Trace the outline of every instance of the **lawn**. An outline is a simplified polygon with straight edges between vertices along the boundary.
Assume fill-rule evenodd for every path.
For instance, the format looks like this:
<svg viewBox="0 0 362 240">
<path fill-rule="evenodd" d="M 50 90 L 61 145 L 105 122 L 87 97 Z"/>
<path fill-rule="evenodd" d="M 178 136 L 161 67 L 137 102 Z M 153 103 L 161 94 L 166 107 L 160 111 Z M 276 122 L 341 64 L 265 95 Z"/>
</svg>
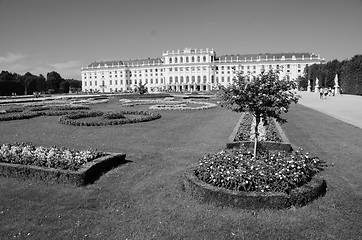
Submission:
<svg viewBox="0 0 362 240">
<path fill-rule="evenodd" d="M 58 117 L 39 117 L 27 120 L 0 122 L 0 143 L 19 141 L 30 141 L 37 145 L 50 146 L 54 145 L 80 149 L 95 148 L 100 151 L 125 152 L 130 162 L 110 171 L 93 184 L 83 187 L 52 185 L 36 181 L 0 178 L 0 239 L 24 238 L 31 239 L 239 239 L 358 239 L 362 234 L 358 221 L 362 216 L 361 172 L 362 168 L 359 156 L 362 154 L 362 130 L 341 122 L 299 105 L 293 105 L 287 116 L 290 122 L 283 127 L 291 142 L 313 152 L 334 165 L 323 171 L 328 185 L 328 191 L 325 197 L 318 199 L 305 207 L 282 210 L 269 210 L 251 211 L 200 204 L 185 193 L 181 185 L 183 172 L 189 165 L 197 162 L 200 157 L 208 152 L 223 149 L 240 115 L 220 107 L 199 111 L 160 111 L 162 117 L 155 121 L 117 126 L 85 127 L 62 125 L 57 121 Z M 112 99 L 109 103 L 89 106 L 95 110 L 120 110 L 125 109 L 146 110 L 150 106 L 120 107 L 118 99 Z"/>
</svg>

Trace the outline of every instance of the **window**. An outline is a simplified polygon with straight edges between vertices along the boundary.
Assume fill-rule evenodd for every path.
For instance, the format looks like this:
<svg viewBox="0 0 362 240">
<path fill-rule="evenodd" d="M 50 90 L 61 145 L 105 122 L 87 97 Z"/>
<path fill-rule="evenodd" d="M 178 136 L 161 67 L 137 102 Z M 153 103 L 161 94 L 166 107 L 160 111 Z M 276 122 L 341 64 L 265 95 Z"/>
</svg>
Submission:
<svg viewBox="0 0 362 240">
<path fill-rule="evenodd" d="M 222 77 L 221 82 L 224 82 L 224 77 Z"/>
<path fill-rule="evenodd" d="M 169 61 L 169 63 L 172 63 L 172 58 L 170 56 Z"/>
<path fill-rule="evenodd" d="M 189 83 L 189 76 L 186 76 L 186 83 Z"/>
<path fill-rule="evenodd" d="M 200 56 L 197 56 L 197 62 L 200 62 Z"/>
<path fill-rule="evenodd" d="M 110 80 L 110 85 L 112 85 L 112 80 Z"/>
<path fill-rule="evenodd" d="M 206 56 L 203 57 L 203 62 L 206 62 Z"/>
<path fill-rule="evenodd" d="M 195 71 L 195 67 L 191 67 L 191 71 Z"/>
<path fill-rule="evenodd" d="M 189 58 L 187 56 L 186 58 L 186 63 L 190 62 L 189 61 Z"/>
<path fill-rule="evenodd" d="M 177 57 L 175 57 L 174 60 L 175 63 L 179 62 L 177 61 Z"/>
<path fill-rule="evenodd" d="M 183 83 L 183 76 L 181 76 L 180 79 L 180 83 Z"/>
<path fill-rule="evenodd" d="M 222 66 L 221 69 L 224 70 L 224 66 Z"/>
<path fill-rule="evenodd" d="M 186 67 L 185 70 L 188 71 L 189 71 L 189 67 Z"/>
<path fill-rule="evenodd" d="M 97 81 L 95 81 L 95 86 L 97 86 Z"/>
<path fill-rule="evenodd" d="M 198 76 L 197 79 L 197 83 L 201 83 L 201 76 Z"/>
<path fill-rule="evenodd" d="M 169 77 L 169 82 L 171 85 L 173 80 L 172 77 Z"/>
<path fill-rule="evenodd" d="M 84 82 L 85 86 L 87 86 L 87 82 L 86 81 Z"/>
<path fill-rule="evenodd" d="M 90 80 L 89 85 L 92 86 L 92 81 L 91 82 Z"/>
<path fill-rule="evenodd" d="M 180 71 L 183 71 L 183 67 L 180 67 Z"/>
<path fill-rule="evenodd" d="M 118 85 L 118 81 L 116 79 L 115 81 L 115 85 Z"/>
<path fill-rule="evenodd" d="M 203 83 L 206 83 L 207 82 L 207 78 L 205 74 L 203 77 Z"/>
<path fill-rule="evenodd" d="M 228 75 L 227 80 L 229 83 L 230 81 L 230 77 Z"/>
<path fill-rule="evenodd" d="M 191 61 L 191 62 L 195 62 L 195 60 L 194 56 L 192 56 Z"/>
<path fill-rule="evenodd" d="M 178 83 L 178 78 L 179 77 L 175 76 L 175 83 Z"/>
<path fill-rule="evenodd" d="M 290 66 L 291 65 L 287 64 L 287 68 L 290 68 Z"/>
<path fill-rule="evenodd" d="M 178 68 L 176 67 L 175 66 L 174 71 L 178 71 Z"/>
<path fill-rule="evenodd" d="M 183 57 L 180 57 L 180 63 L 183 63 Z"/>
<path fill-rule="evenodd" d="M 301 64 L 298 64 L 298 68 L 301 68 Z"/>
<path fill-rule="evenodd" d="M 169 68 L 169 71 L 172 71 L 172 68 Z"/>
<path fill-rule="evenodd" d="M 195 76 L 192 76 L 192 83 L 195 83 Z"/>
</svg>

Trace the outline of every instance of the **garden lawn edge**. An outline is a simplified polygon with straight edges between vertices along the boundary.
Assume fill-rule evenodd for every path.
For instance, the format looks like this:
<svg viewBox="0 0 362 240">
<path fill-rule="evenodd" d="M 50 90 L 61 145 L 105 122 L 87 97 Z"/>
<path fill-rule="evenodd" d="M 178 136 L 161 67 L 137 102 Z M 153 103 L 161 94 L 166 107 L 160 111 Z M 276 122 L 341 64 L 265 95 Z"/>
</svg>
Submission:
<svg viewBox="0 0 362 240">
<path fill-rule="evenodd" d="M 274 122 L 278 133 L 282 139 L 282 142 L 262 141 L 258 141 L 258 146 L 264 149 L 273 150 L 279 150 L 284 151 L 291 152 L 293 149 L 292 145 L 278 122 L 273 119 Z M 254 146 L 254 141 L 234 141 L 238 132 L 241 123 L 245 115 L 243 112 L 240 118 L 228 139 L 226 146 L 227 149 L 238 148 L 241 146 L 243 146 L 247 148 L 253 148 Z"/>
<path fill-rule="evenodd" d="M 16 164 L 0 162 L 0 177 L 9 177 L 21 179 L 27 179 L 38 180 L 53 184 L 68 184 L 78 186 L 83 186 L 93 182 L 99 178 L 102 174 L 119 165 L 126 162 L 126 154 L 120 153 L 112 153 L 106 152 L 107 155 L 97 158 L 87 163 L 80 168 L 76 171 L 71 171 L 59 169 L 41 167 L 28 165 Z"/>
<path fill-rule="evenodd" d="M 326 192 L 327 185 L 325 180 L 319 175 L 315 175 L 311 180 L 311 181 L 298 188 L 292 190 L 290 194 L 275 192 L 250 192 L 234 191 L 214 186 L 200 180 L 195 176 L 194 171 L 196 165 L 191 166 L 185 171 L 183 183 L 185 191 L 198 201 L 198 202 L 212 204 L 218 206 L 239 208 L 248 210 L 265 209 L 284 209 L 293 206 L 301 207 L 319 197 L 324 195 Z"/>
</svg>

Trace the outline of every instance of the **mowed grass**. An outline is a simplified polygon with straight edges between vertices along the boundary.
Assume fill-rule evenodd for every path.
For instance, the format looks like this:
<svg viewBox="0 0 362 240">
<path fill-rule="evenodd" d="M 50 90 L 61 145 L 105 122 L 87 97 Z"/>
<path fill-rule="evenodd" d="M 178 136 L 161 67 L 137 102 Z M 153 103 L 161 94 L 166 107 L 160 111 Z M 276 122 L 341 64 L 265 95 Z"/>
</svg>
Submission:
<svg viewBox="0 0 362 240">
<path fill-rule="evenodd" d="M 328 186 L 328 191 L 325 197 L 319 199 L 304 207 L 281 210 L 270 210 L 250 211 L 200 204 L 185 193 L 182 186 L 183 172 L 190 164 L 196 163 L 199 157 L 211 151 L 216 151 L 223 148 L 240 115 L 221 107 L 200 111 L 160 111 L 163 118 L 150 122 L 118 126 L 84 127 L 69 126 L 58 123 L 58 117 L 40 117 L 28 120 L 20 120 L 8 122 L 0 122 L 0 143 L 19 141 L 30 141 L 38 145 L 50 146 L 54 145 L 82 149 L 92 147 L 102 151 L 125 152 L 130 162 L 107 173 L 93 184 L 85 187 L 75 187 L 60 185 L 51 185 L 36 181 L 0 178 L 0 239 L 20 238 L 35 239 L 285 239 L 359 239 L 362 234 L 358 222 L 361 218 L 361 180 L 357 173 L 361 171 L 361 162 L 357 161 L 362 149 L 361 142 L 362 130 L 343 123 L 299 105 L 293 105 L 287 116 L 289 123 L 283 126 L 291 142 L 321 156 L 328 163 L 336 163 L 324 171 Z M 140 106 L 123 109 L 117 99 L 112 99 L 108 104 L 94 105 L 91 109 L 112 110 L 133 109 L 146 110 L 149 106 Z"/>
</svg>

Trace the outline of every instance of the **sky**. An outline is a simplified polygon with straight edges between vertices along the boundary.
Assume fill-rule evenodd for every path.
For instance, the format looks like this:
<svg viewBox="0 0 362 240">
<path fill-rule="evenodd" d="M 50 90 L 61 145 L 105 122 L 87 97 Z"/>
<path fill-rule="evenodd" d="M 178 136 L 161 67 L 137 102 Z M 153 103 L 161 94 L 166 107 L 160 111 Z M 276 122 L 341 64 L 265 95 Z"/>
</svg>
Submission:
<svg viewBox="0 0 362 240">
<path fill-rule="evenodd" d="M 51 71 L 56 71 L 64 78 L 80 79 L 80 69 L 95 61 L 108 60 L 122 60 L 161 57 L 163 51 L 188 48 L 207 49 L 214 49 L 217 55 L 292 52 L 308 52 L 318 54 L 327 61 L 337 59 L 341 61 L 362 53 L 362 0 L 185 0 L 17 0 L 0 0 L 0 71 L 4 70 L 21 74 L 28 72 L 37 75 L 41 74 L 45 75 Z"/>
</svg>

